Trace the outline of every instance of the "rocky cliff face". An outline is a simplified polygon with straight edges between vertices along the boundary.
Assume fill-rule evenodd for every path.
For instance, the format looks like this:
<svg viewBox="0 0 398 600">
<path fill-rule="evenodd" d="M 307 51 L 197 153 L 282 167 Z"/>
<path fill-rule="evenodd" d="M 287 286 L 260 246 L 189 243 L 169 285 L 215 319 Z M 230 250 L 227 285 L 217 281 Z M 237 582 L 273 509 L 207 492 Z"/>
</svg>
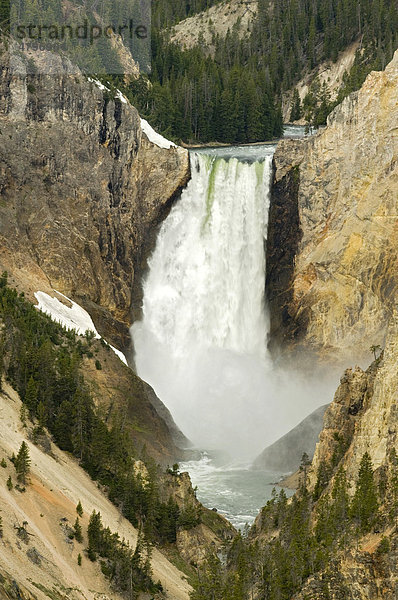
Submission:
<svg viewBox="0 0 398 600">
<path fill-rule="evenodd" d="M 397 398 L 398 380 L 397 366 L 398 354 L 398 314 L 395 313 L 390 322 L 385 351 L 365 372 L 359 368 L 346 370 L 333 402 L 327 410 L 324 419 L 324 428 L 319 438 L 309 476 L 309 487 L 313 492 L 321 464 L 334 466 L 334 472 L 342 467 L 347 475 L 348 492 L 353 495 L 362 457 L 367 451 L 370 455 L 379 487 L 379 493 L 383 516 L 374 530 L 335 556 L 326 573 L 321 573 L 309 579 L 294 599 L 303 600 L 309 597 L 326 598 L 324 579 L 329 578 L 335 599 L 369 600 L 377 598 L 395 599 L 398 583 L 398 542 L 396 525 L 386 526 L 386 507 L 392 500 L 391 496 L 382 494 L 382 482 L 388 481 L 391 464 L 391 451 L 397 448 L 398 410 Z M 377 550 L 384 534 L 389 538 L 389 552 L 381 553 Z M 325 491 L 330 494 L 333 483 L 333 477 Z"/>
<path fill-rule="evenodd" d="M 315 485 L 316 475 L 321 463 L 329 464 L 335 454 L 336 465 L 339 460 L 347 473 L 348 481 L 353 484 L 357 476 L 361 459 L 366 451 L 370 454 L 374 468 L 379 471 L 387 464 L 391 450 L 398 447 L 398 405 L 397 400 L 398 378 L 397 364 L 398 356 L 398 315 L 396 312 L 390 322 L 385 350 L 381 356 L 365 371 L 358 367 L 346 371 L 332 403 L 327 410 L 324 419 L 324 426 L 316 448 L 309 480 L 311 485 Z"/>
<path fill-rule="evenodd" d="M 108 422 L 119 419 L 131 438 L 138 454 L 150 455 L 156 462 L 164 467 L 171 465 L 177 460 L 182 460 L 190 455 L 189 451 L 181 450 L 189 446 L 189 442 L 175 424 L 170 414 L 155 394 L 152 388 L 143 381 L 112 352 L 98 341 L 92 341 L 92 348 L 95 358 L 84 357 L 81 370 L 83 376 L 91 391 L 95 404 L 102 414 L 106 414 Z M 96 361 L 100 361 L 101 369 L 97 368 Z M 160 407 L 165 411 L 162 416 Z"/>
<path fill-rule="evenodd" d="M 115 97 L 84 77 L 75 75 L 53 76 L 26 76 L 25 57 L 14 58 L 17 75 L 10 72 L 7 53 L 3 50 L 1 57 L 0 94 L 0 268 L 10 271 L 13 282 L 30 294 L 39 289 L 49 291 L 54 288 L 75 299 L 89 311 L 100 333 L 122 350 L 129 346 L 128 328 L 133 316 L 139 314 L 141 298 L 141 279 L 145 269 L 147 256 L 153 245 L 157 226 L 167 213 L 173 198 L 186 182 L 189 175 L 188 151 L 178 148 L 163 149 L 150 142 L 142 132 L 138 112 L 121 97 Z M 62 59 L 38 52 L 33 59 L 49 62 Z"/>
<path fill-rule="evenodd" d="M 321 86 L 325 83 L 330 94 L 331 100 L 335 100 L 343 83 L 344 75 L 350 72 L 355 60 L 355 54 L 361 42 L 355 41 L 338 55 L 336 62 L 331 60 L 321 63 L 311 71 L 305 74 L 299 82 L 295 85 L 293 89 L 283 94 L 282 101 L 282 110 L 284 122 L 289 122 L 293 103 L 293 92 L 296 88 L 302 102 L 310 89 L 312 83 L 317 78 Z M 298 123 L 305 125 L 305 119 L 303 118 Z"/>
<path fill-rule="evenodd" d="M 275 157 L 275 177 L 271 210 L 271 227 L 268 245 L 267 281 L 271 312 L 271 334 L 274 347 L 284 345 L 285 351 L 295 353 L 303 347 L 324 358 L 340 360 L 370 358 L 369 347 L 373 344 L 384 344 L 387 323 L 391 316 L 398 285 L 398 256 L 396 251 L 398 239 L 397 195 L 398 185 L 398 52 L 384 72 L 374 72 L 370 74 L 360 91 L 349 96 L 329 117 L 328 126 L 310 139 L 280 141 Z"/>
<path fill-rule="evenodd" d="M 395 600 L 398 583 L 398 544 L 396 488 L 397 470 L 396 451 L 398 447 L 398 404 L 397 400 L 398 378 L 397 364 L 398 358 L 398 314 L 395 312 L 389 323 L 385 350 L 374 361 L 366 371 L 358 368 L 345 370 L 333 401 L 326 411 L 323 426 L 311 466 L 306 476 L 301 472 L 299 479 L 302 487 L 305 478 L 309 494 L 299 490 L 296 495 L 296 502 L 301 498 L 309 498 L 309 525 L 315 546 L 320 540 L 323 519 L 329 519 L 326 529 L 330 538 L 325 544 L 325 537 L 317 549 L 321 553 L 325 551 L 328 543 L 333 543 L 333 549 L 320 570 L 311 569 L 300 584 L 300 588 L 291 598 L 295 600 L 305 600 L 312 598 L 319 600 L 373 600 L 377 598 Z M 358 488 L 358 477 L 362 460 L 365 453 L 369 454 L 374 472 L 374 480 L 378 501 L 378 509 L 373 509 L 376 523 L 365 531 L 353 523 L 351 511 L 337 513 L 342 522 L 346 521 L 343 537 L 332 521 L 339 492 L 336 483 L 346 481 L 345 490 L 351 501 Z M 267 551 L 267 543 L 282 539 L 282 546 L 286 541 L 285 523 L 278 531 L 275 527 L 276 521 L 270 521 L 270 502 L 257 516 L 251 535 L 256 540 L 265 545 L 265 555 Z M 346 518 L 351 519 L 350 526 Z"/>
<path fill-rule="evenodd" d="M 391 543 L 391 548 L 388 555 L 378 555 L 374 553 L 374 549 L 380 538 L 367 548 L 372 551 L 358 551 L 354 549 L 346 553 L 344 560 L 334 560 L 330 562 L 328 574 L 334 600 L 370 600 L 382 598 L 386 600 L 396 600 L 397 580 L 398 546 L 396 537 Z M 326 588 L 323 574 L 312 578 L 304 585 L 302 591 L 294 596 L 292 600 L 305 600 L 309 598 L 315 598 L 319 600 L 326 600 L 331 597 Z"/>
<path fill-rule="evenodd" d="M 181 556 L 190 567 L 197 567 L 202 565 L 210 553 L 222 553 L 226 542 L 232 540 L 237 532 L 228 520 L 223 516 L 203 506 L 196 498 L 196 491 L 192 487 L 191 480 L 188 471 L 178 474 L 166 473 L 163 477 L 163 487 L 162 491 L 164 503 L 171 498 L 176 502 L 185 518 L 200 517 L 200 523 L 192 522 L 190 528 L 185 529 L 181 528 L 177 529 L 176 546 Z"/>
</svg>

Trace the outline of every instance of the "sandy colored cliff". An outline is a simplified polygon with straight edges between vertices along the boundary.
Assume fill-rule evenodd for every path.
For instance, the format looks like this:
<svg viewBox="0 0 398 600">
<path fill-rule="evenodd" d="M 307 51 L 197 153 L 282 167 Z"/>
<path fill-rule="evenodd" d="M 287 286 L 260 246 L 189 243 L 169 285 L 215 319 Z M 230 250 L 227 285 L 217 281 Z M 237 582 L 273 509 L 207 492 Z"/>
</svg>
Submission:
<svg viewBox="0 0 398 600">
<path fill-rule="evenodd" d="M 303 347 L 325 359 L 345 362 L 355 359 L 368 362 L 371 357 L 370 346 L 385 343 L 387 324 L 392 315 L 398 286 L 398 51 L 384 72 L 371 72 L 360 91 L 352 94 L 330 115 L 327 126 L 310 139 L 296 141 L 286 140 L 279 143 L 275 157 L 275 179 L 268 247 L 268 267 L 267 280 L 271 311 L 271 326 L 274 345 L 293 351 Z"/>
</svg>

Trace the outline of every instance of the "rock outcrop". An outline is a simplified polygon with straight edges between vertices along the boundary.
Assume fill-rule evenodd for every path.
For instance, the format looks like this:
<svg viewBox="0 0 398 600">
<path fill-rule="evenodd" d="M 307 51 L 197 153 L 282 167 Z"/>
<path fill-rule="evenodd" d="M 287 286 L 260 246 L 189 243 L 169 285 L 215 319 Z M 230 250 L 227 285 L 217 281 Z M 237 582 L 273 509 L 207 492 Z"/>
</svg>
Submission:
<svg viewBox="0 0 398 600">
<path fill-rule="evenodd" d="M 300 583 L 297 592 L 291 595 L 294 600 L 313 598 L 319 600 L 372 600 L 378 598 L 395 600 L 398 581 L 397 497 L 396 493 L 397 473 L 396 453 L 398 446 L 398 369 L 398 313 L 395 312 L 390 321 L 385 349 L 365 371 L 358 367 L 346 370 L 332 402 L 326 410 L 323 429 L 320 435 L 311 466 L 297 481 L 301 486 L 306 482 L 307 491 L 299 490 L 289 507 L 304 498 L 310 499 L 309 526 L 316 546 L 322 533 L 318 526 L 323 524 L 331 542 L 322 542 L 317 549 L 322 553 L 329 543 L 334 547 L 322 567 L 311 571 Z M 364 454 L 368 453 L 374 474 L 378 505 L 373 514 L 375 521 L 372 527 L 362 530 L 355 521 L 353 496 L 359 488 L 359 474 Z M 272 503 L 270 501 L 259 514 L 251 531 L 252 538 L 263 544 L 273 544 L 278 539 L 282 539 L 282 545 L 287 543 L 284 520 L 281 527 L 276 526 L 277 520 L 270 519 Z M 333 524 L 333 516 L 346 521 L 339 532 Z M 338 496 L 342 481 L 346 496 Z M 335 513 L 338 501 L 340 512 Z"/>
<path fill-rule="evenodd" d="M 391 450 L 398 447 L 398 401 L 397 397 L 398 383 L 397 363 L 398 359 L 398 316 L 396 312 L 390 322 L 385 350 L 379 358 L 365 371 L 358 367 L 354 371 L 350 369 L 345 372 L 333 401 L 327 410 L 324 419 L 324 428 L 321 434 L 316 448 L 309 478 L 310 486 L 314 486 L 320 463 L 330 464 L 334 456 L 336 466 L 340 461 L 346 472 L 348 481 L 352 484 L 355 482 L 363 455 L 368 452 L 376 471 L 381 469 L 387 464 Z"/>
<path fill-rule="evenodd" d="M 112 94 L 92 80 L 65 72 L 64 76 L 48 75 L 26 76 L 26 57 L 13 56 L 14 68 L 11 73 L 7 52 L 3 49 L 1 57 L 0 93 L 0 268 L 9 271 L 11 281 L 31 296 L 34 291 L 56 289 L 74 299 L 88 310 L 101 334 L 120 349 L 126 350 L 130 343 L 128 328 L 134 316 L 139 315 L 141 303 L 141 280 L 146 267 L 146 259 L 155 241 L 156 229 L 167 213 L 175 196 L 189 177 L 188 151 L 177 147 L 163 149 L 150 142 L 142 132 L 138 112 L 119 94 Z M 34 59 L 43 63 L 62 59 L 44 52 L 37 52 Z"/>
<path fill-rule="evenodd" d="M 387 324 L 391 316 L 398 288 L 398 134 L 398 51 L 384 72 L 371 72 L 360 91 L 352 94 L 329 116 L 327 127 L 309 139 L 280 141 L 275 156 L 275 176 L 271 209 L 271 223 L 268 243 L 267 284 L 271 313 L 271 339 L 273 348 L 283 347 L 286 354 L 290 352 L 298 357 L 303 348 L 324 359 L 340 361 L 370 359 L 370 345 L 384 344 Z"/>
<path fill-rule="evenodd" d="M 355 60 L 356 53 L 360 45 L 359 39 L 341 52 L 338 56 L 335 62 L 331 60 L 323 62 L 315 67 L 314 69 L 304 75 L 300 81 L 296 83 L 293 89 L 283 94 L 282 101 L 282 110 L 284 122 L 289 122 L 292 108 L 293 98 L 293 90 L 297 89 L 301 102 L 306 97 L 314 80 L 317 79 L 322 87 L 324 83 L 327 87 L 331 100 L 336 100 L 340 89 L 343 83 L 345 75 L 350 72 Z M 303 118 L 296 123 L 305 124 L 305 119 Z"/>
<path fill-rule="evenodd" d="M 233 539 L 237 533 L 229 521 L 223 516 L 203 506 L 196 498 L 196 492 L 192 487 L 191 479 L 188 472 L 178 474 L 167 473 L 163 480 L 163 494 L 165 503 L 170 497 L 176 502 L 180 509 L 183 519 L 194 519 L 190 527 L 185 529 L 180 527 L 177 532 L 176 546 L 181 556 L 187 564 L 194 567 L 201 566 L 210 553 L 221 553 L 225 547 L 225 543 Z M 195 517 L 200 517 L 200 523 L 195 523 Z"/>
<path fill-rule="evenodd" d="M 167 409 L 156 396 L 152 388 L 138 377 L 129 367 L 125 366 L 115 353 L 98 341 L 93 341 L 92 347 L 95 358 L 84 357 L 81 368 L 81 372 L 91 391 L 96 406 L 102 413 L 107 415 L 107 422 L 119 419 L 130 436 L 138 454 L 150 455 L 156 462 L 164 467 L 171 465 L 177 460 L 181 460 L 192 457 L 190 452 L 182 449 L 189 447 L 189 442 L 175 424 Z M 101 368 L 97 369 L 99 361 Z M 161 406 L 164 412 L 160 414 Z"/>
<path fill-rule="evenodd" d="M 397 575 L 398 553 L 398 541 L 396 537 L 390 542 L 391 546 L 388 554 L 378 554 L 375 550 L 380 542 L 380 535 L 370 542 L 368 549 L 359 551 L 354 549 L 346 553 L 344 559 L 331 561 L 327 575 L 323 574 L 313 577 L 305 584 L 300 592 L 294 596 L 292 600 L 306 600 L 311 597 L 320 600 L 326 600 L 331 597 L 324 580 L 328 577 L 330 587 L 333 591 L 333 597 L 337 600 L 370 600 L 382 598 L 386 600 L 395 600 L 398 581 Z"/>
<path fill-rule="evenodd" d="M 310 492 L 314 490 L 321 464 L 333 469 L 335 473 L 342 468 L 346 474 L 348 485 L 348 493 L 352 496 L 355 491 L 361 460 L 366 452 L 370 455 L 378 486 L 383 516 L 373 530 L 336 554 L 326 570 L 309 578 L 298 594 L 294 596 L 295 600 L 303 600 L 309 597 L 328 598 L 324 581 L 329 580 L 329 589 L 333 589 L 333 597 L 350 600 L 370 600 L 374 598 L 383 598 L 394 600 L 398 584 L 398 541 L 396 524 L 386 518 L 389 510 L 384 506 L 392 501 L 391 493 L 382 495 L 383 485 L 390 476 L 392 451 L 398 447 L 398 405 L 397 401 L 398 379 L 397 363 L 398 359 L 398 313 L 390 321 L 385 352 L 365 371 L 357 367 L 354 371 L 350 369 L 344 374 L 334 400 L 326 411 L 323 430 L 319 439 L 308 478 Z M 383 536 L 388 537 L 388 551 L 380 551 Z M 334 475 L 324 491 L 330 494 L 334 480 Z"/>
<path fill-rule="evenodd" d="M 178 44 L 183 48 L 190 49 L 196 46 L 201 46 L 205 51 L 214 56 L 217 38 L 223 40 L 228 34 L 236 36 L 241 39 L 247 36 L 252 27 L 253 22 L 257 16 L 258 8 L 258 4 L 257 0 L 230 0 L 227 2 L 221 2 L 198 14 L 183 20 L 170 29 L 169 35 L 171 42 Z"/>
</svg>

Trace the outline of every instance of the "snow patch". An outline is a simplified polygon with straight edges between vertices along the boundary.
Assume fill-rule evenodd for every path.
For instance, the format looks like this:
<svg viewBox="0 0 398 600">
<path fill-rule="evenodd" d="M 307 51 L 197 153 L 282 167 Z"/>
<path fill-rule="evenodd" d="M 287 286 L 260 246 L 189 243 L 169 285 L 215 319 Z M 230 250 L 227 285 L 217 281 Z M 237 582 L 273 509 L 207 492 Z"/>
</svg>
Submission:
<svg viewBox="0 0 398 600">
<path fill-rule="evenodd" d="M 43 292 L 39 291 L 34 294 L 38 302 L 36 308 L 41 311 L 47 314 L 55 321 L 59 323 L 69 330 L 75 330 L 78 335 L 83 335 L 88 331 L 92 331 L 95 335 L 96 340 L 102 338 L 98 333 L 92 320 L 88 312 L 86 311 L 76 303 L 61 293 L 54 290 L 58 294 L 70 302 L 73 305 L 70 307 L 66 306 L 55 297 L 53 297 Z M 111 348 L 124 364 L 128 364 L 125 356 L 122 352 L 110 345 Z"/>
<path fill-rule="evenodd" d="M 178 147 L 174 143 L 168 140 L 154 130 L 151 126 L 145 119 L 141 119 L 141 127 L 143 131 L 147 137 L 149 141 L 161 148 L 165 149 L 169 149 L 172 147 Z"/>
<path fill-rule="evenodd" d="M 88 81 L 95 84 L 101 91 L 106 91 L 110 92 L 110 88 L 107 87 L 98 80 L 90 77 L 88 77 Z M 115 96 L 115 97 L 119 99 L 122 103 L 127 104 L 128 102 L 126 98 L 119 89 L 118 91 L 117 89 Z M 109 81 L 108 84 L 110 85 Z"/>
<path fill-rule="evenodd" d="M 127 104 L 127 100 L 123 94 L 122 94 L 120 90 L 117 90 L 116 97 L 123 103 Z"/>
<path fill-rule="evenodd" d="M 88 81 L 95 84 L 101 91 L 110 91 L 109 88 L 108 88 L 99 81 L 99 80 L 88 77 Z"/>
</svg>

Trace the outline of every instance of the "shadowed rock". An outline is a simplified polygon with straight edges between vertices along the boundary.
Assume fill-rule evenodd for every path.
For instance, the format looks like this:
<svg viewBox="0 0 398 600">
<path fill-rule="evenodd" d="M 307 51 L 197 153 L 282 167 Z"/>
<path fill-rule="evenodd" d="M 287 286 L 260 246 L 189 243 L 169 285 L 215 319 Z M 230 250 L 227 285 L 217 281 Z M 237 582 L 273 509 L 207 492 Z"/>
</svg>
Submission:
<svg viewBox="0 0 398 600">
<path fill-rule="evenodd" d="M 324 405 L 317 409 L 307 417 L 293 429 L 263 451 L 255 460 L 253 464 L 253 469 L 268 469 L 272 471 L 277 471 L 286 472 L 295 471 L 299 466 L 303 453 L 307 453 L 309 457 L 313 456 L 316 444 L 323 425 L 323 417 L 328 405 Z"/>
</svg>

